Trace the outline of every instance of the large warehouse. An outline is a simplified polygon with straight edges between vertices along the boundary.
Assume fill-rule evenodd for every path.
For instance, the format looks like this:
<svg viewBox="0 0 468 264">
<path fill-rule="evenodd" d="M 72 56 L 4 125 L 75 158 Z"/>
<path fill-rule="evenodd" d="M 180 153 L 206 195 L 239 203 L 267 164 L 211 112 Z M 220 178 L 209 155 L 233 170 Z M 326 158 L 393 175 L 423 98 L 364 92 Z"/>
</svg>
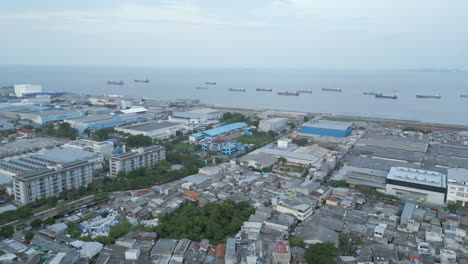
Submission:
<svg viewBox="0 0 468 264">
<path fill-rule="evenodd" d="M 286 129 L 287 123 L 287 118 L 272 118 L 268 119 L 260 120 L 258 130 L 261 131 L 267 132 L 271 130 L 277 133 L 281 132 Z"/>
<path fill-rule="evenodd" d="M 445 203 L 445 200 L 447 188 L 447 180 L 446 175 L 438 172 L 432 171 L 421 170 L 403 167 L 392 167 L 387 177 L 386 184 L 386 194 L 396 195 L 406 201 L 414 201 L 420 203 L 425 203 L 441 205 Z"/>
<path fill-rule="evenodd" d="M 339 137 L 346 137 L 350 135 L 352 131 L 352 122 L 344 122 L 324 120 L 317 120 L 315 121 L 311 121 L 303 124 L 300 129 L 300 133 L 307 135 L 307 134 L 312 135 L 330 136 Z"/>
<path fill-rule="evenodd" d="M 186 129 L 186 125 L 181 123 L 169 122 L 148 122 L 146 123 L 138 124 L 119 127 L 115 128 L 115 130 L 119 131 L 133 135 L 143 135 L 158 139 L 169 138 L 173 135 L 176 135 L 176 132 Z"/>
<path fill-rule="evenodd" d="M 237 122 L 239 123 L 234 123 L 214 128 L 190 135 L 189 140 L 195 142 L 205 139 L 209 140 L 213 140 L 218 138 L 223 137 L 241 132 L 243 129 L 248 127 L 248 124 L 247 124 L 243 122 Z"/>
</svg>

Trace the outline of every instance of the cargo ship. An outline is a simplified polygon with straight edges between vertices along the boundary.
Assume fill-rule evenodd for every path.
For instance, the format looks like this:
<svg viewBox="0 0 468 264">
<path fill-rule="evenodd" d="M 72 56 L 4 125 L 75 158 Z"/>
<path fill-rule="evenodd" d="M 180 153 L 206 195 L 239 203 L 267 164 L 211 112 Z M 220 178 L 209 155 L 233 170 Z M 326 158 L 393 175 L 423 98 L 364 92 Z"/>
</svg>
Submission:
<svg viewBox="0 0 468 264">
<path fill-rule="evenodd" d="M 278 92 L 278 95 L 289 96 L 299 96 L 299 92 Z"/>
<path fill-rule="evenodd" d="M 247 91 L 243 88 L 230 88 L 229 91 L 234 91 L 243 92 Z"/>
<path fill-rule="evenodd" d="M 435 99 L 439 99 L 442 97 L 437 93 L 434 95 L 416 95 L 416 98 L 430 98 Z"/>
<path fill-rule="evenodd" d="M 338 92 L 341 92 L 342 91 L 341 88 L 322 88 L 322 91 Z"/>
<path fill-rule="evenodd" d="M 122 85 L 125 83 L 122 81 L 117 81 L 119 82 L 115 81 L 107 81 L 107 84 L 110 85 Z"/>
<path fill-rule="evenodd" d="M 256 91 L 268 92 L 272 92 L 272 89 L 261 88 L 257 88 Z"/>
<path fill-rule="evenodd" d="M 208 88 L 206 87 L 196 87 L 196 89 L 201 90 L 208 90 Z"/>
<path fill-rule="evenodd" d="M 391 96 L 380 94 L 382 95 L 375 95 L 375 98 L 392 99 L 398 99 L 398 96 L 396 95 Z"/>
<path fill-rule="evenodd" d="M 364 95 L 375 95 L 373 96 L 378 95 L 383 95 L 383 93 L 381 92 L 363 92 Z"/>
<path fill-rule="evenodd" d="M 312 93 L 312 90 L 299 90 L 296 92 L 301 93 Z"/>
<path fill-rule="evenodd" d="M 205 82 L 205 85 L 216 85 L 216 82 Z"/>
<path fill-rule="evenodd" d="M 461 98 L 468 98 L 468 95 L 464 94 L 460 95 Z"/>
<path fill-rule="evenodd" d="M 151 82 L 147 79 L 145 80 L 134 80 L 134 82 L 141 83 L 147 83 Z"/>
</svg>

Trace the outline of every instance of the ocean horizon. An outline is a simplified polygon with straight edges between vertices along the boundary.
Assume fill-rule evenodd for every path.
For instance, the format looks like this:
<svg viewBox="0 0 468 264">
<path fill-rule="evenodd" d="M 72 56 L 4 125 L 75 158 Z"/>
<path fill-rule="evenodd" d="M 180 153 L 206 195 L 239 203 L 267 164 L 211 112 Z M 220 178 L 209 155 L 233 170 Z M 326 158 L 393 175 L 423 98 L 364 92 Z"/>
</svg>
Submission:
<svg viewBox="0 0 468 264">
<path fill-rule="evenodd" d="M 274 109 L 307 112 L 408 120 L 445 124 L 468 125 L 468 98 L 461 98 L 460 94 L 468 94 L 468 73 L 463 71 L 439 70 L 415 71 L 386 69 L 368 70 L 293 68 L 204 67 L 200 68 L 184 67 L 140 67 L 104 66 L 28 65 L 0 65 L 0 86 L 23 83 L 41 84 L 44 90 L 96 95 L 103 94 L 115 94 L 141 97 L 150 99 L 173 100 L 180 98 L 200 99 L 202 103 L 221 106 L 263 109 Z M 311 89 L 312 93 L 304 93 L 297 96 L 278 96 L 277 91 L 294 91 Z M 379 99 L 369 95 L 364 95 L 363 92 L 380 92 L 386 95 L 397 95 L 399 99 Z M 434 95 L 440 93 L 441 99 L 418 99 L 415 95 Z M 324 92 L 321 88 L 340 88 L 342 92 Z M 124 85 L 107 85 L 106 81 L 123 81 Z M 150 83 L 135 83 L 135 79 L 149 79 Z M 257 88 L 273 89 L 273 92 L 258 92 Z M 228 91 L 230 88 L 245 89 L 245 92 Z M 216 82 L 216 85 L 205 85 L 205 82 Z M 196 87 L 207 87 L 207 90 L 196 89 Z"/>
</svg>

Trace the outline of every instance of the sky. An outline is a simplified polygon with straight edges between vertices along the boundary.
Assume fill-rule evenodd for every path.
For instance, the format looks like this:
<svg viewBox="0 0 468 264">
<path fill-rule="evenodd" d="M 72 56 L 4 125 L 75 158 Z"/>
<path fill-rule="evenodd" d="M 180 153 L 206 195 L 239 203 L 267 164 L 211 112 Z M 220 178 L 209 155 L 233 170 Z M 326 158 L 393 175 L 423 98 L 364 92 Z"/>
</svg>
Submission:
<svg viewBox="0 0 468 264">
<path fill-rule="evenodd" d="M 0 0 L 0 64 L 81 65 L 147 66 L 166 67 L 295 67 L 364 69 L 375 68 L 468 68 L 468 15 L 468 1 L 464 0 L 245 0 L 230 1 L 226 0 L 86 0 L 74 1 L 52 0 L 18 0 L 12 1 Z"/>
</svg>

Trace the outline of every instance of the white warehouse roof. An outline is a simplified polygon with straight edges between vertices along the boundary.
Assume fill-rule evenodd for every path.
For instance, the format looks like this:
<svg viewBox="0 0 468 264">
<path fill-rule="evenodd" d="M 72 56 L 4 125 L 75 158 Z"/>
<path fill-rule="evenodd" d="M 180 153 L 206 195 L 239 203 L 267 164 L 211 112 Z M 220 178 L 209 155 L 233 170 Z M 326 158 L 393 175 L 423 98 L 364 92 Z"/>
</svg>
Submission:
<svg viewBox="0 0 468 264">
<path fill-rule="evenodd" d="M 311 121 L 303 124 L 302 126 L 309 127 L 326 129 L 341 130 L 346 130 L 347 128 L 352 126 L 352 123 L 350 122 L 330 121 L 328 120 L 314 120 L 316 121 Z"/>
<path fill-rule="evenodd" d="M 392 167 L 388 175 L 387 174 L 387 179 L 395 180 L 400 181 L 418 184 L 432 186 L 437 187 L 446 188 L 447 184 L 446 179 L 446 175 L 438 172 L 432 171 L 421 170 L 417 169 L 402 167 Z"/>
</svg>

